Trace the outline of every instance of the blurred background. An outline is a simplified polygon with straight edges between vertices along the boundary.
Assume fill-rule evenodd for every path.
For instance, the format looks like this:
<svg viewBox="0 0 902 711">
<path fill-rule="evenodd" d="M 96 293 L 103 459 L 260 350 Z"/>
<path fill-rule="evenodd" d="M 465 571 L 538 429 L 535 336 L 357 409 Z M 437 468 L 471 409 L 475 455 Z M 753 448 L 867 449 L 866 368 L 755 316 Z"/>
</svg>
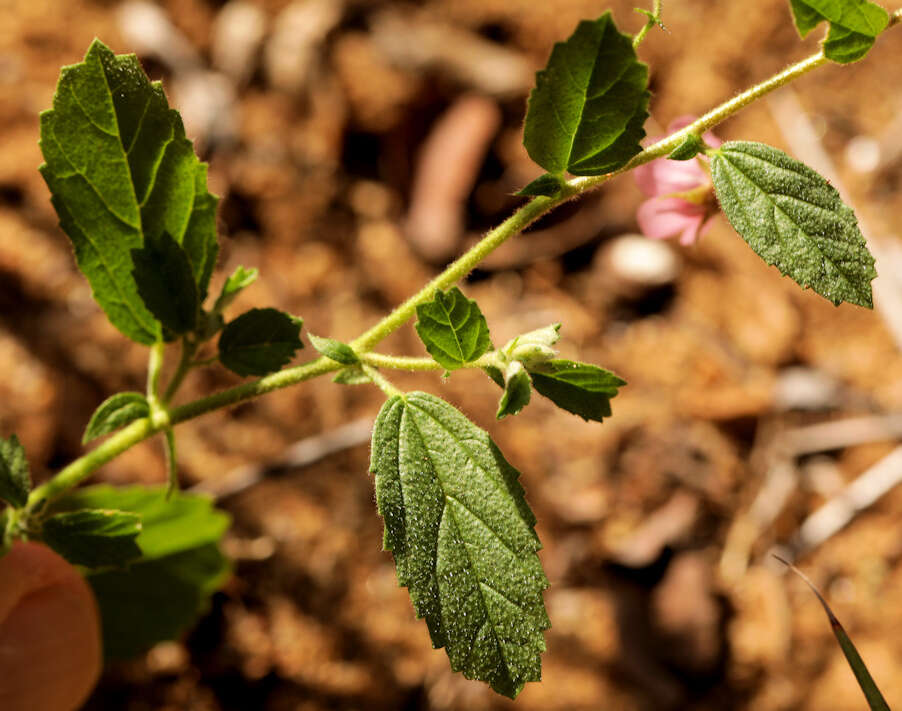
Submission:
<svg viewBox="0 0 902 711">
<path fill-rule="evenodd" d="M 875 311 L 832 305 L 765 266 L 719 216 L 714 229 L 693 248 L 633 239 L 640 194 L 629 175 L 558 211 L 496 252 L 463 286 L 485 311 L 496 345 L 526 330 L 562 321 L 562 354 L 608 367 L 628 380 L 605 424 L 585 423 L 537 397 L 519 417 L 494 421 L 498 391 L 481 373 L 395 377 L 399 387 L 431 390 L 459 406 L 492 435 L 522 476 L 544 546 L 541 558 L 552 584 L 545 597 L 551 620 L 543 677 L 512 703 L 451 672 L 444 651 L 434 651 L 384 551 L 368 468 L 368 429 L 383 399 L 378 389 L 315 381 L 179 427 L 181 484 L 213 493 L 235 521 L 226 543 L 236 573 L 197 628 L 182 641 L 159 645 L 142 659 L 110 666 L 87 710 L 316 711 L 331 709 L 470 710 L 862 709 L 865 705 L 814 596 L 769 560 L 774 549 L 796 560 L 823 589 L 892 705 L 902 702 L 902 492 L 892 487 L 902 476 L 902 190 L 901 30 L 896 29 L 858 65 L 822 68 L 720 126 L 718 136 L 771 142 L 828 175 L 854 207 L 879 264 Z M 0 433 L 18 432 L 38 480 L 80 454 L 82 429 L 97 404 L 117 390 L 143 390 L 146 352 L 110 327 L 77 270 L 39 174 L 38 113 L 50 105 L 60 66 L 78 62 L 96 35 L 118 52 L 137 52 L 147 72 L 163 84 L 210 169 L 210 190 L 220 195 L 221 257 L 214 288 L 239 264 L 260 268 L 261 278 L 232 309 L 274 305 L 302 316 L 310 332 L 346 340 L 362 332 L 519 204 L 510 194 L 539 174 L 520 144 L 525 98 L 554 41 L 568 37 L 578 21 L 612 9 L 622 30 L 635 33 L 644 21 L 629 1 L 552 0 L 170 0 L 163 2 L 0 0 Z M 666 32 L 652 30 L 639 52 L 651 65 L 652 137 L 681 114 L 697 115 L 817 49 L 817 38 L 799 41 L 785 0 L 671 0 L 663 4 Z M 165 478 L 161 444 L 149 441 L 102 468 L 98 481 L 156 483 Z M 201 396 L 239 381 L 211 368 L 191 375 L 181 398 Z M 425 354 L 409 325 L 380 347 L 388 353 Z"/>
</svg>

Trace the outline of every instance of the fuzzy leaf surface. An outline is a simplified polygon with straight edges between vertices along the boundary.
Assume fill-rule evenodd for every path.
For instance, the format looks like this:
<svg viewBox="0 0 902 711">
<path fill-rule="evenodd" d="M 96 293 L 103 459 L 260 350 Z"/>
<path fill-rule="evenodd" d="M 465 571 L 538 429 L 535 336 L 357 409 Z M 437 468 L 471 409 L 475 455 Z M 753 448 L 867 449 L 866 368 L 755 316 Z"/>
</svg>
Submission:
<svg viewBox="0 0 902 711">
<path fill-rule="evenodd" d="M 377 504 L 385 523 L 384 548 L 393 552 L 400 584 L 408 587 L 417 616 L 426 620 L 434 647 L 445 647 L 453 669 L 469 678 L 486 681 L 498 693 L 514 698 L 527 681 L 540 680 L 541 654 L 545 649 L 543 631 L 550 626 L 541 594 L 548 584 L 537 555 L 540 545 L 534 530 L 535 518 L 526 502 L 517 471 L 504 458 L 487 433 L 466 419 L 456 408 L 430 394 L 415 392 L 387 400 L 374 426 L 371 467 L 375 477 Z"/>
<path fill-rule="evenodd" d="M 167 340 L 193 330 L 197 324 L 199 311 L 199 294 L 187 253 L 166 231 L 157 235 L 146 235 L 143 247 L 132 250 L 133 272 L 139 295 L 146 307 L 162 325 Z"/>
<path fill-rule="evenodd" d="M 530 367 L 529 371 L 531 376 L 534 389 L 551 400 L 559 407 L 588 420 L 600 421 L 611 415 L 610 400 L 618 394 L 618 388 L 626 384 L 624 380 L 606 370 L 594 365 L 562 359 L 554 359 Z"/>
<path fill-rule="evenodd" d="M 869 308 L 873 307 L 871 282 L 876 276 L 873 257 L 868 250 L 852 209 L 844 204 L 838 192 L 819 174 L 776 148 L 753 142 L 728 142 L 714 154 L 711 163 L 714 186 L 720 204 L 732 226 L 765 262 L 776 267 L 805 288 L 809 287 L 837 305 L 844 301 Z"/>
<path fill-rule="evenodd" d="M 308 333 L 308 337 L 316 351 L 333 360 L 344 365 L 353 365 L 359 362 L 359 358 L 353 349 L 346 344 L 334 339 L 321 337 Z"/>
<path fill-rule="evenodd" d="M 250 309 L 225 326 L 218 342 L 219 358 L 225 367 L 242 376 L 265 375 L 279 369 L 291 360 L 297 350 L 303 347 L 299 334 L 303 322 L 297 318 L 273 308 Z"/>
<path fill-rule="evenodd" d="M 46 163 L 40 167 L 63 229 L 72 241 L 78 266 L 90 282 L 94 296 L 113 324 L 125 335 L 139 343 L 150 344 L 158 340 L 159 326 L 140 298 L 132 272 L 131 250 L 141 248 L 147 236 L 168 232 L 187 252 L 201 299 L 205 295 L 218 250 L 215 221 L 217 199 L 207 191 L 207 166 L 197 160 L 177 112 L 169 108 L 160 83 L 148 81 L 135 55 L 115 55 L 102 43 L 95 39 L 81 64 L 63 67 L 51 109 L 41 114 L 41 149 Z"/>
<path fill-rule="evenodd" d="M 789 0 L 797 29 L 803 38 L 822 21 L 828 21 L 830 28 L 826 39 L 823 44 L 825 56 L 838 63 L 849 63 L 862 59 L 873 45 L 876 37 L 888 26 L 889 15 L 882 7 L 868 0 Z"/>
<path fill-rule="evenodd" d="M 648 67 L 638 60 L 631 38 L 617 30 L 609 11 L 595 21 L 583 20 L 570 38 L 555 45 L 545 68 L 537 74 L 536 85 L 529 98 L 524 130 L 524 144 L 531 158 L 549 173 L 559 175 L 567 171 L 575 175 L 600 175 L 620 168 L 641 150 L 640 141 L 645 136 L 644 123 L 648 116 Z"/>
<path fill-rule="evenodd" d="M 24 449 L 15 434 L 6 439 L 0 438 L 0 499 L 17 508 L 25 506 L 31 487 L 31 482 L 28 463 L 26 459 Z"/>
<path fill-rule="evenodd" d="M 445 292 L 437 291 L 432 301 L 418 305 L 416 309 L 418 320 L 414 327 L 432 357 L 448 370 L 454 370 L 480 357 L 491 347 L 490 333 L 484 317 L 476 302 L 467 298 L 456 286 Z"/>
<path fill-rule="evenodd" d="M 135 541 L 141 531 L 141 517 L 135 513 L 106 509 L 83 509 L 54 515 L 44 522 L 42 532 L 43 541 L 72 564 L 93 568 L 108 566 L 121 567 L 141 557 L 141 550 Z"/>
<path fill-rule="evenodd" d="M 141 518 L 142 528 L 136 540 L 143 556 L 124 570 L 100 571 L 91 573 L 86 577 L 98 600 L 101 614 L 104 651 L 107 658 L 133 658 L 160 641 L 175 639 L 208 608 L 210 595 L 221 586 L 230 573 L 230 564 L 219 549 L 219 542 L 229 525 L 229 516 L 214 508 L 207 497 L 176 492 L 167 500 L 165 486 L 149 487 L 135 486 L 122 488 L 100 485 L 78 490 L 54 505 L 59 509 L 110 508 L 133 512 Z"/>
<path fill-rule="evenodd" d="M 122 392 L 113 395 L 103 402 L 93 413 L 81 441 L 86 443 L 96 438 L 110 433 L 138 419 L 149 416 L 150 408 L 145 396 L 137 392 Z"/>
</svg>

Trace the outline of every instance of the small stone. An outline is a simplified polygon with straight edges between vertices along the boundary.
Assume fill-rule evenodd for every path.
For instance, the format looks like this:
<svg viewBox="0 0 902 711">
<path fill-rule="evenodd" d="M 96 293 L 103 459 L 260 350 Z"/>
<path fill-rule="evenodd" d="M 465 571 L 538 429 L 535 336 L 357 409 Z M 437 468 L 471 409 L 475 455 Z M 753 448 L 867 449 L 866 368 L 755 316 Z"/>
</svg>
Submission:
<svg viewBox="0 0 902 711">
<path fill-rule="evenodd" d="M 212 29 L 211 57 L 213 66 L 228 76 L 238 85 L 244 85 L 253 74 L 266 29 L 266 15 L 259 6 L 244 0 L 232 0 L 222 8 L 217 16 Z"/>
</svg>

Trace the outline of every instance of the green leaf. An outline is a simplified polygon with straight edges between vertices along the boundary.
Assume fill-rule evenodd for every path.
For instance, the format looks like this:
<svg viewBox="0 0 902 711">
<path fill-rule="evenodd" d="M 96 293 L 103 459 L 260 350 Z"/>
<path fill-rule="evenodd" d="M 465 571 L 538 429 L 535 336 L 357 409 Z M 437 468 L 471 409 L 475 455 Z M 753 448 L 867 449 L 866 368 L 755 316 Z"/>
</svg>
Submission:
<svg viewBox="0 0 902 711">
<path fill-rule="evenodd" d="M 515 196 L 535 196 L 556 197 L 562 190 L 564 183 L 560 177 L 546 173 L 529 183 L 517 192 Z"/>
<path fill-rule="evenodd" d="M 374 427 L 371 468 L 375 476 L 377 504 L 385 523 L 384 548 L 393 552 L 400 584 L 408 587 L 417 616 L 426 620 L 434 647 L 445 647 L 453 669 L 469 678 L 486 681 L 499 693 L 515 698 L 526 682 L 540 680 L 542 652 L 546 649 L 542 632 L 550 626 L 541 594 L 548 584 L 536 552 L 541 546 L 534 531 L 535 518 L 526 502 L 517 471 L 504 458 L 487 433 L 468 421 L 457 409 L 430 394 L 415 392 L 390 398 L 380 412 Z"/>
<path fill-rule="evenodd" d="M 763 144 L 750 142 L 728 142 L 714 153 L 711 163 L 714 187 L 722 208 L 733 227 L 762 259 L 793 279 L 804 288 L 809 287 L 835 304 L 845 301 L 872 308 L 871 280 L 875 278 L 874 260 L 867 248 L 853 211 L 843 203 L 837 191 L 819 174 L 781 151 Z"/>
<path fill-rule="evenodd" d="M 142 344 L 156 342 L 160 328 L 142 302 L 132 272 L 131 250 L 142 247 L 147 236 L 168 232 L 189 256 L 201 300 L 205 295 L 218 250 L 215 222 L 216 198 L 207 191 L 206 166 L 197 160 L 177 112 L 169 108 L 160 83 L 148 81 L 135 55 L 116 56 L 104 45 L 95 39 L 81 64 L 63 67 L 51 110 L 41 113 L 41 149 L 46 162 L 41 168 L 62 227 L 72 241 L 78 266 L 90 282 L 95 297 L 112 322 L 123 334 Z"/>
<path fill-rule="evenodd" d="M 560 407 L 587 420 L 601 421 L 611 415 L 610 399 L 618 394 L 618 388 L 627 383 L 612 373 L 597 366 L 561 359 L 556 359 L 531 366 L 529 370 L 535 390 L 552 401 Z"/>
<path fill-rule="evenodd" d="M 110 433 L 138 419 L 149 416 L 150 408 L 145 396 L 137 392 L 121 392 L 110 397 L 99 406 L 92 415 L 82 439 L 82 443 L 86 443 L 96 438 Z"/>
<path fill-rule="evenodd" d="M 359 362 L 359 358 L 354 350 L 346 344 L 333 339 L 320 337 L 307 333 L 308 337 L 316 351 L 333 360 L 344 365 L 353 365 Z"/>
<path fill-rule="evenodd" d="M 797 29 L 803 38 L 822 21 L 829 21 L 830 28 L 826 39 L 823 44 L 825 57 L 839 63 L 849 63 L 862 59 L 873 45 L 876 37 L 888 27 L 889 15 L 882 7 L 868 0 L 789 0 Z"/>
<path fill-rule="evenodd" d="M 31 482 L 28 463 L 25 457 L 25 450 L 14 433 L 9 439 L 0 439 L 0 500 L 5 501 L 14 507 L 19 508 L 25 505 L 31 488 Z"/>
<path fill-rule="evenodd" d="M 501 369 L 492 365 L 483 367 L 482 369 L 491 380 L 497 385 L 503 389 L 505 387 L 504 374 Z"/>
<path fill-rule="evenodd" d="M 199 294 L 187 253 L 166 231 L 158 235 L 147 235 L 143 248 L 131 250 L 134 268 L 132 273 L 140 296 L 145 306 L 170 334 L 180 335 L 193 330 L 197 324 L 199 311 Z"/>
<path fill-rule="evenodd" d="M 225 326 L 219 340 L 219 359 L 225 367 L 242 376 L 257 375 L 265 375 L 279 369 L 291 360 L 298 349 L 303 348 L 299 336 L 303 321 L 288 314 L 272 308 L 249 310 Z"/>
<path fill-rule="evenodd" d="M 432 357 L 448 370 L 453 370 L 477 359 L 491 347 L 490 334 L 484 317 L 475 301 L 468 299 L 456 286 L 445 292 L 437 291 L 432 301 L 418 305 L 416 309 L 418 320 L 414 327 Z"/>
<path fill-rule="evenodd" d="M 89 573 L 87 579 L 98 599 L 102 619 L 104 650 L 107 658 L 130 658 L 142 653 L 159 641 L 177 638 L 208 607 L 210 595 L 222 585 L 230 573 L 230 565 L 217 546 L 229 524 L 229 515 L 215 509 L 207 497 L 176 492 L 167 502 L 165 486 L 148 488 L 138 486 L 119 488 L 102 485 L 78 490 L 55 505 L 58 509 L 104 508 L 111 507 L 135 513 L 142 518 L 142 529 L 136 541 L 144 556 L 126 570 Z"/>
<path fill-rule="evenodd" d="M 355 385 L 366 384 L 372 382 L 372 378 L 357 365 L 341 369 L 334 377 L 332 381 L 338 384 L 349 385 Z"/>
<path fill-rule="evenodd" d="M 529 403 L 531 396 L 531 380 L 529 374 L 520 361 L 513 361 L 508 367 L 505 373 L 504 391 L 500 400 L 496 416 L 499 420 L 508 415 L 516 415 Z"/>
<path fill-rule="evenodd" d="M 824 53 L 827 58 L 837 63 L 844 64 L 855 62 L 863 58 L 874 44 L 875 39 L 833 24 L 823 44 Z"/>
<path fill-rule="evenodd" d="M 683 161 L 690 160 L 705 150 L 706 145 L 703 139 L 698 134 L 689 134 L 668 156 L 669 160 Z"/>
<path fill-rule="evenodd" d="M 123 566 L 141 557 L 141 550 L 135 541 L 141 530 L 141 517 L 135 514 L 116 510 L 83 509 L 54 515 L 44 521 L 41 536 L 44 542 L 71 563 L 88 567 Z"/>
<path fill-rule="evenodd" d="M 243 266 L 239 265 L 231 275 L 227 279 L 223 286 L 220 294 L 215 303 L 213 311 L 220 313 L 230 306 L 239 293 L 257 280 L 259 273 L 257 268 L 248 269 Z"/>
<path fill-rule="evenodd" d="M 786 565 L 806 583 L 818 599 L 827 616 L 842 651 L 872 711 L 890 711 L 889 707 L 857 650 L 841 624 L 819 591 L 805 574 L 795 567 L 778 556 L 775 556 L 778 560 Z"/>
<path fill-rule="evenodd" d="M 524 129 L 524 144 L 531 158 L 549 173 L 560 175 L 567 171 L 575 175 L 599 175 L 619 169 L 641 150 L 640 141 L 645 135 L 643 127 L 648 114 L 648 67 L 638 60 L 630 37 L 619 32 L 609 11 L 595 21 L 582 21 L 569 39 L 555 45 L 545 69 L 537 74 L 535 88 L 530 95 Z"/>
</svg>

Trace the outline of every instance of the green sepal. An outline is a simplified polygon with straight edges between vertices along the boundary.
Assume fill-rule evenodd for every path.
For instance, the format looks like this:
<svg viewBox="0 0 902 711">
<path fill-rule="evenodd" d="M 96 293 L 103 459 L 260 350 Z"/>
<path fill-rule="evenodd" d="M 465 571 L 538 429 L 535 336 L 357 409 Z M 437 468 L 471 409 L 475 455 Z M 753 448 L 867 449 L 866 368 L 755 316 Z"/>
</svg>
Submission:
<svg viewBox="0 0 902 711">
<path fill-rule="evenodd" d="M 194 330 L 198 322 L 199 308 L 199 294 L 187 253 L 166 231 L 157 235 L 148 235 L 142 248 L 130 251 L 134 265 L 132 273 L 139 294 L 145 306 L 163 326 L 167 340 Z"/>
<path fill-rule="evenodd" d="M 83 444 L 110 433 L 138 419 L 149 416 L 150 408 L 146 398 L 143 394 L 136 392 L 121 392 L 113 395 L 106 400 L 95 410 L 90 419 L 82 438 Z"/>
<path fill-rule="evenodd" d="M 41 540 L 71 563 L 91 568 L 110 567 L 122 567 L 138 559 L 143 554 L 136 541 L 141 529 L 141 517 L 134 513 L 105 509 L 83 509 L 53 515 L 42 522 Z"/>
<path fill-rule="evenodd" d="M 143 556 L 124 570 L 91 571 L 86 578 L 98 601 L 101 616 L 104 654 L 109 659 L 123 659 L 135 657 L 161 641 L 175 639 L 207 609 L 210 596 L 227 580 L 231 569 L 228 561 L 219 549 L 219 543 L 229 524 L 229 515 L 214 508 L 208 497 L 177 492 L 167 500 L 165 487 L 134 486 L 122 488 L 100 485 L 77 490 L 54 504 L 54 510 L 77 510 L 85 508 L 113 508 L 139 515 L 143 525 L 136 541 Z"/>
<path fill-rule="evenodd" d="M 541 655 L 545 648 L 543 631 L 550 626 L 541 594 L 548 584 L 536 552 L 541 547 L 534 530 L 535 520 L 518 481 L 519 473 L 505 459 L 489 436 L 448 403 L 420 391 L 390 398 L 381 409 L 373 430 L 371 469 L 374 474 L 377 504 L 385 524 L 384 547 L 393 553 L 400 585 L 407 586 L 418 618 L 425 618 L 434 647 L 445 647 L 453 670 L 462 672 L 468 678 L 486 681 L 499 693 L 514 698 L 528 681 L 540 680 Z"/>
<path fill-rule="evenodd" d="M 504 391 L 500 399 L 496 417 L 499 421 L 508 415 L 516 415 L 529 403 L 531 396 L 531 380 L 528 372 L 521 362 L 514 361 L 508 365 L 505 372 L 504 385 Z"/>
<path fill-rule="evenodd" d="M 0 438 L 0 499 L 17 508 L 21 508 L 26 504 L 31 487 L 31 481 L 28 464 L 23 447 L 15 434 L 6 439 Z"/>
<path fill-rule="evenodd" d="M 773 147 L 754 142 L 728 142 L 712 154 L 711 166 L 713 183 L 721 207 L 735 230 L 766 263 L 774 266 L 805 288 L 809 287 L 837 305 L 844 301 L 869 308 L 873 307 L 871 282 L 876 276 L 873 257 L 868 250 L 852 209 L 844 204 L 838 192 L 827 180 L 805 165 Z"/>
<path fill-rule="evenodd" d="M 90 281 L 94 297 L 112 322 L 128 338 L 149 345 L 159 340 L 159 326 L 140 298 L 132 272 L 131 250 L 142 248 L 146 237 L 168 232 L 188 255 L 201 301 L 205 295 L 218 250 L 215 220 L 217 198 L 207 191 L 207 166 L 197 160 L 177 112 L 169 108 L 160 82 L 149 82 L 134 54 L 117 56 L 98 40 L 93 41 L 82 63 L 62 68 L 51 110 L 41 113 L 41 149 L 46 162 L 40 170 L 49 188 L 60 224 L 72 242 L 78 267 Z"/>
<path fill-rule="evenodd" d="M 695 157 L 706 149 L 706 145 L 701 136 L 691 133 L 668 155 L 669 159 L 677 161 L 684 161 L 689 160 Z"/>
<path fill-rule="evenodd" d="M 299 336 L 303 320 L 273 308 L 261 308 L 249 310 L 225 325 L 218 342 L 219 360 L 225 367 L 242 376 L 265 375 L 278 370 L 292 359 L 297 350 L 304 347 Z"/>
<path fill-rule="evenodd" d="M 561 327 L 560 322 L 514 337 L 501 350 L 510 360 L 518 360 L 527 366 L 533 363 L 546 361 L 555 357 L 556 351 L 552 348 L 560 338 L 559 332 Z"/>
<path fill-rule="evenodd" d="M 321 354 L 335 361 L 344 365 L 353 365 L 359 363 L 359 358 L 355 351 L 348 345 L 339 341 L 329 338 L 319 337 L 309 333 L 307 335 L 314 348 Z"/>
<path fill-rule="evenodd" d="M 536 75 L 536 86 L 530 94 L 524 128 L 524 144 L 531 158 L 549 173 L 559 176 L 568 171 L 575 175 L 600 175 L 619 169 L 641 150 L 640 141 L 645 136 L 644 123 L 648 116 L 648 67 L 638 60 L 631 37 L 618 31 L 608 11 L 595 21 L 582 20 L 570 38 L 555 45 L 545 68 Z"/>
<path fill-rule="evenodd" d="M 610 400 L 618 394 L 618 388 L 626 384 L 624 380 L 606 370 L 594 365 L 561 359 L 556 359 L 530 366 L 529 370 L 535 390 L 552 401 L 559 407 L 585 419 L 601 422 L 603 418 L 611 415 Z"/>
<path fill-rule="evenodd" d="M 458 368 L 477 359 L 491 348 L 490 333 L 484 316 L 475 301 L 468 299 L 457 287 L 453 287 L 447 292 L 436 291 L 432 301 L 417 305 L 416 310 L 418 320 L 415 326 L 417 332 L 431 356 L 441 365 L 450 371 Z"/>
<path fill-rule="evenodd" d="M 560 193 L 565 183 L 561 177 L 553 175 L 549 173 L 546 173 L 532 181 L 515 193 L 516 196 L 536 197 L 540 196 L 549 197 L 557 197 Z"/>
</svg>

